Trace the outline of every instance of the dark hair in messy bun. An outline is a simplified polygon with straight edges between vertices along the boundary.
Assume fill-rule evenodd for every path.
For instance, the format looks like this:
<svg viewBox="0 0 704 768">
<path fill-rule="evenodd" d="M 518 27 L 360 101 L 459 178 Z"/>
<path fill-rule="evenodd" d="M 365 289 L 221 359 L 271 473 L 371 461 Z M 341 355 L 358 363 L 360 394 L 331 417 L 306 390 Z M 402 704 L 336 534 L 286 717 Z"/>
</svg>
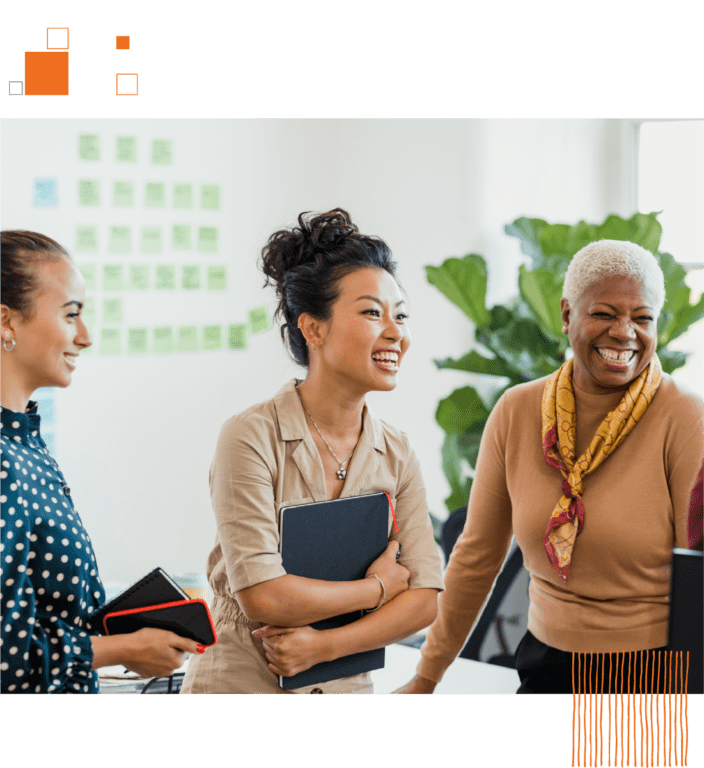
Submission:
<svg viewBox="0 0 704 768">
<path fill-rule="evenodd" d="M 339 295 L 338 282 L 344 276 L 359 269 L 373 267 L 383 269 L 395 277 L 396 264 L 392 259 L 390 249 L 380 238 L 362 235 L 345 210 L 337 208 L 317 216 L 306 212 L 299 214 L 297 227 L 280 230 L 272 234 L 262 252 L 262 269 L 266 276 L 265 286 L 274 282 L 279 302 L 275 315 L 282 319 L 281 334 L 294 360 L 302 366 L 308 366 L 308 351 L 304 336 L 298 327 L 298 319 L 303 312 L 321 320 L 330 319 L 332 305 Z"/>
<path fill-rule="evenodd" d="M 31 313 L 33 298 L 32 294 L 38 288 L 38 280 L 33 266 L 34 262 L 60 258 L 70 258 L 68 252 L 56 241 L 44 235 L 34 232 L 22 230 L 8 230 L 0 232 L 1 272 L 1 303 L 26 315 Z"/>
</svg>

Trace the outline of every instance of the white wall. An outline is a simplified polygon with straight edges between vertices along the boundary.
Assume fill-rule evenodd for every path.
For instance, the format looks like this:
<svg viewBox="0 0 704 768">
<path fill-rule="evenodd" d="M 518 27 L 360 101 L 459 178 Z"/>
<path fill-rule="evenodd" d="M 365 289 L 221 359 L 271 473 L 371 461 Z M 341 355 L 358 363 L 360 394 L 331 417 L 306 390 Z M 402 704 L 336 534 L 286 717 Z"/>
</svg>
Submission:
<svg viewBox="0 0 704 768">
<path fill-rule="evenodd" d="M 469 381 L 461 372 L 437 371 L 431 360 L 468 351 L 472 337 L 471 323 L 425 280 L 424 266 L 469 252 L 481 252 L 490 262 L 490 302 L 503 300 L 515 293 L 519 246 L 503 234 L 503 225 L 524 214 L 554 221 L 598 220 L 613 212 L 629 215 L 634 212 L 632 131 L 629 122 L 594 120 L 70 120 L 4 120 L 2 126 L 2 228 L 37 229 L 72 247 L 77 223 L 86 223 L 87 212 L 75 205 L 75 181 L 100 175 L 105 182 L 128 176 L 111 159 L 115 135 L 133 134 L 143 146 L 154 137 L 174 140 L 174 166 L 159 171 L 141 164 L 135 180 L 213 182 L 221 184 L 223 212 L 217 216 L 222 247 L 212 264 L 228 260 L 231 278 L 226 296 L 188 296 L 179 290 L 167 296 L 125 297 L 126 323 L 205 324 L 209 322 L 240 322 L 247 310 L 264 303 L 273 308 L 273 291 L 264 292 L 255 261 L 269 233 L 293 222 L 299 211 L 346 207 L 363 232 L 384 237 L 400 264 L 400 279 L 409 296 L 413 343 L 395 392 L 370 394 L 369 403 L 383 417 L 408 432 L 417 448 L 428 488 L 430 510 L 442 517 L 447 487 L 439 464 L 443 433 L 433 419 L 438 400 Z M 286 357 L 276 329 L 253 337 L 247 351 L 181 353 L 148 357 L 87 355 L 80 363 L 72 387 L 57 394 L 57 454 L 80 512 L 93 539 L 104 579 L 130 581 L 158 564 L 172 572 L 202 571 L 215 534 L 206 480 L 219 425 L 231 414 L 273 394 L 284 381 L 301 371 Z M 56 176 L 60 181 L 60 207 L 43 210 L 32 207 L 31 186 L 36 176 Z M 109 156 L 89 170 L 77 157 L 78 133 L 100 133 Z M 146 212 L 139 206 L 129 210 L 135 225 L 179 222 L 173 211 Z M 102 228 L 119 223 L 107 199 L 93 217 Z M 195 210 L 192 224 L 207 223 Z M 101 253 L 97 263 L 115 260 Z"/>
</svg>

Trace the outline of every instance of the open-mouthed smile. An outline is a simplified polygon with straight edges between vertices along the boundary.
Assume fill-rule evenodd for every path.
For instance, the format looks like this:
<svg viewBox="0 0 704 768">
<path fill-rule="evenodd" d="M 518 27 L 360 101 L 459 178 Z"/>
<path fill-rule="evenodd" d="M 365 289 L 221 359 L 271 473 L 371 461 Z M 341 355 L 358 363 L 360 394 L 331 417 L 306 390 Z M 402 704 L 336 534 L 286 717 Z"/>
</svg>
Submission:
<svg viewBox="0 0 704 768">
<path fill-rule="evenodd" d="M 603 347 L 595 347 L 596 351 L 605 363 L 611 368 L 624 370 L 629 366 L 636 354 L 637 350 L 632 349 L 620 350 Z"/>
<path fill-rule="evenodd" d="M 372 358 L 378 368 L 388 372 L 397 372 L 398 370 L 399 355 L 398 351 L 389 349 L 383 349 L 372 352 Z"/>
</svg>

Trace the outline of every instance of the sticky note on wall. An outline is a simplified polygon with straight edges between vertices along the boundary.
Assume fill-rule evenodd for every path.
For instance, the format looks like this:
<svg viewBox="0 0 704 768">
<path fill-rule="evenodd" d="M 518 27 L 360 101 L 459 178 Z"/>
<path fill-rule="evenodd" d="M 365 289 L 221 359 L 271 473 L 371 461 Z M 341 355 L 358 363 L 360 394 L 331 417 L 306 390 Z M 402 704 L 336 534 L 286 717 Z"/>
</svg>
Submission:
<svg viewBox="0 0 704 768">
<path fill-rule="evenodd" d="M 108 328 L 101 328 L 100 345 L 100 350 L 101 354 L 121 354 L 121 338 L 122 334 L 120 329 Z"/>
<path fill-rule="evenodd" d="M 200 267 L 196 265 L 186 265 L 182 267 L 182 288 L 188 290 L 200 289 Z"/>
<path fill-rule="evenodd" d="M 269 327 L 267 312 L 266 307 L 261 307 L 253 309 L 249 313 L 249 319 L 250 327 L 253 333 L 261 332 L 267 330 Z"/>
<path fill-rule="evenodd" d="M 157 139 L 152 141 L 152 154 L 151 158 L 153 164 L 166 165 L 171 165 L 172 161 L 172 142 L 169 140 L 161 140 Z"/>
<path fill-rule="evenodd" d="M 122 290 L 124 286 L 123 271 L 123 265 L 103 265 L 103 290 Z"/>
<path fill-rule="evenodd" d="M 172 249 L 177 250 L 189 250 L 191 247 L 191 227 L 188 225 L 173 225 L 172 230 Z"/>
<path fill-rule="evenodd" d="M 160 253 L 162 250 L 162 233 L 160 228 L 156 227 L 142 227 L 141 253 Z"/>
<path fill-rule="evenodd" d="M 173 208 L 191 209 L 193 204 L 192 199 L 192 185 L 190 184 L 176 183 L 178 184 L 174 184 L 173 193 Z"/>
<path fill-rule="evenodd" d="M 219 210 L 220 206 L 220 189 L 219 185 L 201 185 L 201 209 Z"/>
<path fill-rule="evenodd" d="M 115 181 L 113 189 L 113 205 L 121 207 L 129 207 L 134 205 L 134 184 L 130 181 Z"/>
<path fill-rule="evenodd" d="M 198 232 L 198 251 L 203 252 L 208 252 L 212 253 L 217 251 L 217 228 L 213 227 L 199 227 Z"/>
<path fill-rule="evenodd" d="M 52 178 L 36 178 L 34 184 L 34 189 L 33 202 L 35 207 L 54 207 L 58 206 L 57 180 Z"/>
<path fill-rule="evenodd" d="M 99 182 L 96 180 L 78 180 L 78 194 L 79 198 L 78 203 L 83 206 L 100 206 L 100 201 Z"/>
<path fill-rule="evenodd" d="M 175 267 L 171 265 L 156 265 L 155 288 L 161 290 L 165 289 L 172 290 L 176 287 Z"/>
<path fill-rule="evenodd" d="M 95 264 L 79 264 L 78 267 L 84 279 L 85 286 L 86 290 L 95 290 L 97 282 L 96 279 L 96 268 Z"/>
<path fill-rule="evenodd" d="M 131 354 L 142 354 L 148 352 L 148 332 L 147 328 L 130 328 L 127 332 L 127 352 Z"/>
<path fill-rule="evenodd" d="M 103 302 L 103 323 L 121 323 L 123 320 L 123 302 L 122 298 L 114 298 L 105 298 Z"/>
<path fill-rule="evenodd" d="M 217 350 L 222 348 L 222 338 L 221 327 L 218 325 L 212 325 L 204 327 L 204 332 L 203 350 Z"/>
<path fill-rule="evenodd" d="M 165 207 L 165 185 L 162 183 L 147 182 L 145 186 L 145 206 L 149 208 L 161 208 Z"/>
<path fill-rule="evenodd" d="M 109 252 L 114 253 L 129 253 L 132 251 L 131 232 L 130 227 L 120 226 L 114 226 L 110 228 Z"/>
<path fill-rule="evenodd" d="M 226 290 L 226 266 L 209 266 L 207 273 L 207 286 L 208 290 L 215 290 L 222 291 Z"/>
<path fill-rule="evenodd" d="M 173 329 L 170 327 L 159 327 L 153 329 L 153 341 L 154 339 L 153 350 L 156 353 L 164 353 L 173 352 Z"/>
<path fill-rule="evenodd" d="M 83 318 L 86 323 L 92 323 L 95 321 L 96 311 L 96 302 L 95 297 L 91 296 L 87 296 L 85 299 L 83 308 L 81 313 Z"/>
<path fill-rule="evenodd" d="M 119 162 L 137 162 L 137 142 L 136 137 L 123 137 L 125 136 L 116 138 L 116 160 Z"/>
<path fill-rule="evenodd" d="M 132 290 L 147 290 L 149 287 L 149 267 L 146 265 L 130 265 L 129 276 L 129 288 Z"/>
<path fill-rule="evenodd" d="M 181 326 L 178 330 L 178 345 L 179 351 L 198 351 L 198 335 L 196 326 Z"/>
<path fill-rule="evenodd" d="M 96 161 L 100 160 L 100 153 L 99 134 L 79 134 L 79 159 L 84 160 L 91 160 Z"/>
<path fill-rule="evenodd" d="M 228 347 L 231 349 L 244 349 L 247 345 L 247 326 L 244 324 L 234 324 L 229 326 L 228 339 Z"/>
<path fill-rule="evenodd" d="M 98 246 L 97 227 L 93 226 L 78 226 L 76 230 L 76 252 L 95 253 L 98 251 Z"/>
</svg>

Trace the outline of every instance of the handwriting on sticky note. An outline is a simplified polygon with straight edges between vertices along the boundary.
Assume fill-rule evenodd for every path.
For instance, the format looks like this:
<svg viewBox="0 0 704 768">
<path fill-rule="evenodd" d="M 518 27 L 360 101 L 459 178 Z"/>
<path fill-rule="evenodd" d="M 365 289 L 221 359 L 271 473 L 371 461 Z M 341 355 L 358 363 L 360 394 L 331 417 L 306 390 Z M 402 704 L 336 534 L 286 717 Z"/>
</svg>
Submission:
<svg viewBox="0 0 704 768">
<path fill-rule="evenodd" d="M 170 265 L 156 265 L 155 288 L 160 290 L 167 289 L 175 289 L 176 285 L 176 271 L 174 266 Z"/>
<path fill-rule="evenodd" d="M 52 178 L 36 178 L 34 184 L 34 206 L 42 208 L 58 206 L 58 201 L 57 180 Z"/>
<path fill-rule="evenodd" d="M 158 327 L 153 329 L 153 338 L 154 340 L 153 349 L 155 353 L 165 353 L 173 351 L 173 329 L 170 327 Z"/>
<path fill-rule="evenodd" d="M 129 288 L 132 290 L 147 290 L 149 287 L 149 269 L 148 265 L 130 265 L 129 276 Z"/>
<path fill-rule="evenodd" d="M 173 225 L 172 230 L 172 249 L 177 250 L 189 250 L 191 247 L 191 227 L 188 225 Z"/>
<path fill-rule="evenodd" d="M 119 162 L 137 162 L 137 142 L 136 137 L 128 137 L 122 136 L 116 138 L 116 160 Z"/>
<path fill-rule="evenodd" d="M 249 317 L 250 327 L 253 333 L 263 332 L 269 328 L 268 317 L 266 307 L 261 307 L 250 310 Z"/>
<path fill-rule="evenodd" d="M 173 193 L 173 207 L 178 208 L 187 209 L 192 208 L 193 203 L 192 200 L 192 184 L 176 183 L 178 184 L 174 184 Z"/>
<path fill-rule="evenodd" d="M 209 266 L 207 273 L 207 286 L 208 290 L 215 290 L 222 291 L 226 290 L 226 266 Z"/>
<path fill-rule="evenodd" d="M 145 206 L 148 208 L 161 208 L 165 207 L 165 184 L 156 182 L 147 182 L 145 186 Z"/>
<path fill-rule="evenodd" d="M 97 227 L 93 226 L 78 226 L 76 230 L 76 252 L 96 253 L 98 250 L 98 246 Z"/>
<path fill-rule="evenodd" d="M 122 265 L 109 264 L 103 266 L 103 290 L 122 290 L 124 286 L 123 269 Z"/>
<path fill-rule="evenodd" d="M 162 250 L 162 230 L 158 227 L 142 227 L 141 252 L 144 253 L 160 253 Z"/>
<path fill-rule="evenodd" d="M 113 188 L 113 205 L 120 207 L 129 207 L 134 205 L 134 184 L 130 181 L 115 181 Z"/>
<path fill-rule="evenodd" d="M 217 228 L 213 227 L 199 227 L 198 232 L 198 250 L 202 252 L 217 252 Z"/>
<path fill-rule="evenodd" d="M 140 354 L 148 352 L 148 332 L 147 328 L 130 328 L 127 332 L 127 351 L 131 354 Z"/>
<path fill-rule="evenodd" d="M 121 323 L 123 320 L 123 302 L 122 298 L 115 298 L 112 297 L 103 299 L 103 323 Z"/>
<path fill-rule="evenodd" d="M 100 151 L 99 134 L 79 134 L 79 159 L 86 160 L 92 160 L 96 161 L 100 160 Z"/>
<path fill-rule="evenodd" d="M 172 143 L 170 140 L 156 139 L 152 143 L 152 152 L 151 159 L 153 164 L 166 165 L 170 165 L 172 162 Z"/>
<path fill-rule="evenodd" d="M 198 347 L 198 341 L 197 326 L 181 326 L 178 330 L 178 347 L 180 351 L 197 351 Z"/>
<path fill-rule="evenodd" d="M 201 185 L 201 209 L 218 210 L 220 207 L 220 188 L 218 184 Z"/>
<path fill-rule="evenodd" d="M 109 252 L 114 253 L 130 253 L 132 249 L 131 232 L 131 228 L 124 226 L 114 226 L 110 228 Z"/>
<path fill-rule="evenodd" d="M 247 328 L 246 324 L 234 324 L 229 326 L 228 341 L 228 347 L 231 349 L 243 349 L 247 347 Z"/>
<path fill-rule="evenodd" d="M 222 348 L 222 340 L 221 327 L 218 325 L 211 325 L 209 326 L 205 326 L 204 331 L 204 337 L 203 350 L 216 350 Z"/>
<path fill-rule="evenodd" d="M 100 201 L 99 182 L 96 180 L 88 180 L 84 179 L 78 181 L 78 194 L 79 198 L 78 203 L 82 206 L 100 206 Z"/>
<path fill-rule="evenodd" d="M 182 267 L 182 288 L 188 290 L 200 289 L 200 267 L 196 265 L 186 265 Z"/>
</svg>

